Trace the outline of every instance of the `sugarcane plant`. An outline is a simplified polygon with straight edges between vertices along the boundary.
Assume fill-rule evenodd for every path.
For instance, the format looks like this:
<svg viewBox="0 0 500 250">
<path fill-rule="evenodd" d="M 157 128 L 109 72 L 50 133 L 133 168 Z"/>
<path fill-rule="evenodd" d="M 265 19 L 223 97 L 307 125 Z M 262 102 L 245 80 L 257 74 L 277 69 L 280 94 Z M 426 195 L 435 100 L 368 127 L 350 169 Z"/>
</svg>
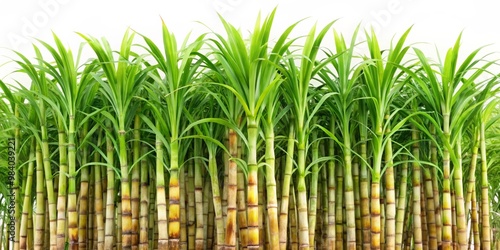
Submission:
<svg viewBox="0 0 500 250">
<path fill-rule="evenodd" d="M 380 42 L 375 31 L 355 27 L 350 37 L 344 37 L 333 20 L 322 27 L 314 23 L 303 37 L 295 27 L 308 24 L 306 19 L 293 23 L 282 30 L 274 30 L 276 8 L 268 16 L 260 15 L 248 35 L 220 16 L 221 34 L 212 27 L 204 34 L 179 40 L 162 21 L 159 42 L 128 28 L 118 48 L 113 48 L 107 40 L 79 33 L 82 44 L 76 51 L 55 34 L 50 41 L 35 40 L 33 57 L 14 51 L 11 63 L 18 68 L 0 83 L 0 249 L 380 249 L 429 249 L 474 248 L 489 249 L 500 246 L 500 213 L 498 181 L 499 75 L 494 54 L 481 47 L 462 57 L 460 35 L 441 61 L 433 59 L 419 44 L 407 45 L 412 28 L 406 30 L 387 47 Z"/>
</svg>

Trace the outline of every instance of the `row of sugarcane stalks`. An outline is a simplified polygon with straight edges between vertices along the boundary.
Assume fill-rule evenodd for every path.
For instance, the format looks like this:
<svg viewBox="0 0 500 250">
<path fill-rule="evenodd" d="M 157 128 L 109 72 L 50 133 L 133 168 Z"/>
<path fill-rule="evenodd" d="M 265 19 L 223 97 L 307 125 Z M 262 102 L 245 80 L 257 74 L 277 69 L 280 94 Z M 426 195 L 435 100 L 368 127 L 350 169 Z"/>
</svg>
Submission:
<svg viewBox="0 0 500 250">
<path fill-rule="evenodd" d="M 431 61 L 418 48 L 405 45 L 410 28 L 386 50 L 381 50 L 374 31 L 365 31 L 365 42 L 358 44 L 358 27 L 348 42 L 328 24 L 317 31 L 315 24 L 306 37 L 292 38 L 293 30 L 299 23 L 292 24 L 276 38 L 270 37 L 275 11 L 259 19 L 248 38 L 221 17 L 225 35 L 209 32 L 179 46 L 175 37 L 163 23 L 161 44 L 141 34 L 127 31 L 117 52 L 106 41 L 79 33 L 86 45 L 76 55 L 54 34 L 54 46 L 41 40 L 34 48 L 34 60 L 18 52 L 13 62 L 20 68 L 12 76 L 30 80 L 16 85 L 2 82 L 1 116 L 2 158 L 15 163 L 14 178 L 2 173 L 2 248 L 7 249 L 454 249 L 490 249 L 496 245 L 490 224 L 490 206 L 499 196 L 491 193 L 487 172 L 498 156 L 486 154 L 490 131 L 496 129 L 498 74 L 494 72 L 495 61 L 480 55 L 481 49 L 472 52 L 459 62 L 460 35 L 442 63 Z M 79 60 L 89 48 L 95 55 L 83 62 Z M 356 49 L 367 45 L 369 54 L 357 56 Z M 328 34 L 333 34 L 333 46 L 321 42 Z M 135 47 L 137 35 L 143 41 Z"/>
</svg>

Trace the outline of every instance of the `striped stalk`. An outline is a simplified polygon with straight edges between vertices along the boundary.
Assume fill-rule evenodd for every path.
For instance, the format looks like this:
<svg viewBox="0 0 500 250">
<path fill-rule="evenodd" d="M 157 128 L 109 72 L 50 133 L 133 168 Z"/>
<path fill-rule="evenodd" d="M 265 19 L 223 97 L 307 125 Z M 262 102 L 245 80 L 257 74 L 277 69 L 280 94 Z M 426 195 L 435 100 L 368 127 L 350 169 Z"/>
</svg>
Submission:
<svg viewBox="0 0 500 250">
<path fill-rule="evenodd" d="M 148 213 L 150 201 L 151 203 L 149 190 L 153 185 L 149 185 L 148 178 L 149 178 L 148 171 L 150 169 L 150 165 L 148 163 L 148 159 L 146 156 L 148 153 L 148 147 L 146 143 L 142 143 L 141 148 L 141 153 L 142 157 L 140 164 L 140 213 L 139 222 L 140 226 L 139 241 L 139 250 L 144 250 L 148 249 L 149 243 L 148 239 L 152 236 L 149 233 L 149 211 Z"/>
<path fill-rule="evenodd" d="M 413 126 L 412 129 L 412 141 L 413 139 L 412 148 L 413 159 L 412 166 L 413 171 L 412 171 L 413 201 L 413 217 L 412 221 L 413 225 L 414 249 L 423 249 L 422 229 L 421 216 L 421 169 L 419 161 L 420 149 L 420 139 L 418 130 Z"/>
<path fill-rule="evenodd" d="M 30 142 L 28 171 L 27 172 L 25 189 L 24 194 L 22 214 L 19 233 L 20 235 L 19 249 L 23 250 L 28 249 L 28 225 L 30 222 L 29 218 L 29 214 L 32 213 L 33 208 L 32 206 L 33 204 L 31 200 L 32 195 L 31 194 L 32 190 L 32 186 L 34 182 L 33 178 L 33 174 L 35 166 L 35 146 L 36 142 L 33 138 L 31 144 Z"/>
<path fill-rule="evenodd" d="M 400 185 L 398 197 L 397 209 L 396 218 L 396 224 L 395 249 L 401 250 L 403 245 L 404 218 L 406 209 L 407 201 L 407 186 L 408 168 L 408 164 L 407 155 L 403 155 L 402 160 L 401 172 Z"/>
<path fill-rule="evenodd" d="M 228 204 L 227 207 L 227 216 L 225 236 L 225 248 L 229 250 L 235 250 L 236 246 L 237 238 L 236 240 L 237 220 L 237 172 L 238 165 L 237 167 L 236 159 L 238 156 L 238 138 L 236 133 L 233 129 L 229 129 L 228 134 L 229 139 L 228 143 L 230 156 L 228 168 L 227 199 Z"/>
<path fill-rule="evenodd" d="M 486 250 L 490 249 L 492 244 L 490 222 L 490 208 L 488 190 L 488 169 L 486 149 L 486 144 L 485 123 L 481 121 L 480 128 L 480 143 L 481 165 L 481 220 L 481 240 L 482 248 Z"/>
<path fill-rule="evenodd" d="M 106 134 L 106 147 L 107 169 L 106 174 L 107 178 L 106 193 L 106 199 L 105 228 L 105 232 L 104 249 L 112 249 L 115 243 L 114 240 L 114 235 L 116 234 L 115 227 L 115 180 L 114 173 L 115 155 L 114 148 L 110 134 Z M 110 122 L 108 124 L 108 131 L 111 131 Z"/>
</svg>

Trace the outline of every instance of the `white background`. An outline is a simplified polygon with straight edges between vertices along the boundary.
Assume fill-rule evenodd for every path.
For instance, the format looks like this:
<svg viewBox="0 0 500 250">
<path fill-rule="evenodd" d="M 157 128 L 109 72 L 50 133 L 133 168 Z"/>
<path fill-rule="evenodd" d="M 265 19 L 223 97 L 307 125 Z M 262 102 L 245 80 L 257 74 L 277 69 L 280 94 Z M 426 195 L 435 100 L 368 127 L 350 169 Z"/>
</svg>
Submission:
<svg viewBox="0 0 500 250">
<path fill-rule="evenodd" d="M 294 35 L 306 35 L 313 24 L 323 25 L 332 20 L 339 19 L 333 27 L 348 38 L 359 23 L 362 28 L 374 27 L 384 49 L 389 46 L 391 37 L 402 34 L 406 29 L 413 25 L 409 38 L 409 42 L 429 53 L 429 57 L 437 59 L 435 47 L 436 45 L 443 57 L 448 47 L 452 46 L 459 33 L 463 31 L 463 52 L 469 52 L 483 45 L 491 44 L 484 52 L 500 52 L 500 22 L 499 5 L 494 1 L 466 1 L 390 0 L 379 1 L 367 0 L 332 0 L 328 1 L 312 0 L 293 1 L 261 0 L 252 1 L 238 0 L 181 0 L 177 1 L 163 0 L 147 0 L 141 1 L 123 0 L 119 1 L 93 0 L 80 1 L 64 0 L 0 0 L 0 66 L 0 78 L 10 81 L 9 72 L 16 68 L 10 61 L 14 57 L 10 50 L 16 50 L 27 56 L 33 56 L 31 44 L 35 38 L 52 43 L 52 30 L 76 52 L 82 40 L 75 32 L 79 32 L 97 37 L 106 37 L 116 50 L 125 31 L 129 27 L 158 41 L 161 33 L 161 18 L 181 42 L 190 30 L 195 35 L 212 30 L 221 33 L 222 29 L 217 12 L 230 22 L 245 32 L 251 30 L 259 11 L 266 14 L 275 7 L 278 7 L 273 30 L 279 33 L 296 21 L 308 17 L 304 22 L 299 25 Z M 332 46 L 327 41 L 324 46 Z M 136 42 L 141 42 L 138 36 Z"/>
</svg>

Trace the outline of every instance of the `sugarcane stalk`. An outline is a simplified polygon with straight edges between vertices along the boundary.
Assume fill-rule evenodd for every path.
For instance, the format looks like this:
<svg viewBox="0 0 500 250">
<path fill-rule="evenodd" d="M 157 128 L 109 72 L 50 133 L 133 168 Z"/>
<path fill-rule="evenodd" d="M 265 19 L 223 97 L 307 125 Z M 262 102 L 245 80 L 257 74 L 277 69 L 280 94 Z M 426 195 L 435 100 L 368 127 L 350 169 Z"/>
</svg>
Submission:
<svg viewBox="0 0 500 250">
<path fill-rule="evenodd" d="M 110 135 L 106 135 L 106 148 L 107 168 L 106 177 L 107 175 L 106 195 L 106 199 L 105 228 L 105 232 L 104 249 L 112 249 L 114 245 L 114 235 L 116 234 L 115 227 L 115 187 L 114 166 L 115 162 L 114 157 L 114 148 Z M 110 125 L 110 122 L 107 123 Z M 107 128 L 110 129 L 110 127 Z"/>
<path fill-rule="evenodd" d="M 287 146 L 285 166 L 283 173 L 282 191 L 280 211 L 279 225 L 279 229 L 280 249 L 283 250 L 287 249 L 288 236 L 288 227 L 289 229 L 288 220 L 289 222 L 290 199 L 291 191 L 290 191 L 293 162 L 295 142 L 295 136 L 293 122 L 289 122 L 289 134 L 287 140 Z"/>
<path fill-rule="evenodd" d="M 421 214 L 422 234 L 422 245 L 424 250 L 428 250 L 428 245 L 429 247 L 428 240 L 428 230 L 427 223 L 426 210 L 427 212 L 426 205 L 426 198 L 424 188 L 422 188 L 422 184 L 420 189 L 421 193 L 421 200 L 420 198 L 421 206 Z M 422 174 L 421 179 L 422 180 L 423 179 L 422 168 L 421 169 L 420 173 Z"/>
<path fill-rule="evenodd" d="M 335 232 L 336 237 L 336 241 L 335 245 L 337 250 L 340 250 L 344 248 L 344 241 L 343 237 L 344 231 L 343 222 L 344 212 L 342 206 L 343 206 L 344 182 L 344 176 L 343 172 L 344 168 L 340 167 L 335 168 L 336 174 L 336 187 L 335 210 L 335 216 L 336 234 Z"/>
<path fill-rule="evenodd" d="M 385 233 L 386 245 L 385 249 L 395 249 L 395 236 L 396 232 L 395 228 L 396 208 L 395 183 L 394 171 L 392 155 L 392 138 L 387 138 L 385 149 L 385 162 L 386 166 L 385 175 L 385 187 L 386 199 L 385 212 L 386 216 L 385 223 Z"/>
<path fill-rule="evenodd" d="M 208 149 L 209 154 L 208 159 L 209 165 L 208 167 L 211 181 L 212 201 L 215 217 L 216 235 L 215 239 L 216 249 L 222 249 L 225 241 L 224 236 L 225 231 L 224 228 L 224 223 L 222 215 L 222 211 L 221 196 L 219 186 L 217 163 L 214 150 Z"/>
<path fill-rule="evenodd" d="M 187 249 L 187 233 L 186 212 L 186 189 L 185 172 L 185 168 L 183 167 L 179 169 L 179 178 L 180 194 L 180 198 L 179 203 L 180 201 L 180 243 L 179 247 L 184 250 Z"/>
<path fill-rule="evenodd" d="M 35 231 L 34 236 L 34 240 L 33 242 L 35 250 L 42 250 L 44 246 L 44 231 L 46 230 L 45 223 L 45 206 L 44 187 L 43 183 L 44 179 L 43 166 L 43 160 L 41 147 L 38 142 L 36 145 L 36 200 L 40 202 L 36 202 L 36 208 L 34 226 Z"/>
<path fill-rule="evenodd" d="M 210 178 L 206 178 L 205 185 L 205 192 L 207 208 L 207 230 L 206 228 L 207 236 L 206 234 L 207 242 L 207 247 L 213 250 L 216 246 L 217 241 L 215 239 L 214 241 L 215 225 L 214 227 L 215 215 L 214 206 L 212 194 L 213 193 Z"/>
<path fill-rule="evenodd" d="M 361 162 L 360 177 L 360 188 L 361 210 L 362 221 L 363 241 L 363 250 L 371 249 L 371 230 L 370 197 L 370 180 L 368 168 L 367 163 L 364 161 Z M 362 159 L 367 160 L 367 130 L 360 125 L 360 155 Z"/>
<path fill-rule="evenodd" d="M 361 211 L 360 186 L 360 169 L 358 156 L 353 159 L 353 172 L 354 194 L 354 204 L 355 214 L 356 236 L 356 242 L 355 247 L 363 245 L 362 244 L 362 232 Z"/>
<path fill-rule="evenodd" d="M 471 216 L 472 226 L 473 238 L 474 248 L 477 249 L 481 249 L 481 245 L 482 243 L 480 238 L 479 225 L 477 206 L 476 192 L 475 188 L 473 188 L 471 200 Z"/>
<path fill-rule="evenodd" d="M 195 197 L 194 172 L 194 163 L 191 159 L 185 163 L 187 163 L 187 180 L 186 184 L 187 198 L 187 227 L 188 233 L 187 238 L 188 236 L 187 249 L 195 249 L 195 241 L 196 227 L 195 220 L 196 222 Z M 189 154 L 191 158 L 193 154 Z"/>
<path fill-rule="evenodd" d="M 491 244 L 492 242 L 491 238 L 490 217 L 490 210 L 488 189 L 489 185 L 488 180 L 488 170 L 486 144 L 485 123 L 481 121 L 480 130 L 480 137 L 481 169 L 481 231 L 481 240 L 483 249 L 488 250 L 491 248 Z"/>
<path fill-rule="evenodd" d="M 149 233 L 149 221 L 148 214 L 150 198 L 150 195 L 148 179 L 148 170 L 150 167 L 148 163 L 148 158 L 144 156 L 148 153 L 148 148 L 146 143 L 142 143 L 141 148 L 141 154 L 143 158 L 141 159 L 140 166 L 140 213 L 139 222 L 140 226 L 139 239 L 139 250 L 144 250 L 148 249 L 149 241 L 148 243 Z"/>
<path fill-rule="evenodd" d="M 164 157 L 162 141 L 161 142 L 160 138 L 157 134 L 156 139 L 156 197 L 157 220 L 158 234 L 158 250 L 164 250 L 168 249 L 169 232 L 169 226 L 167 218 L 167 209 L 165 187 L 164 162 Z M 158 121 L 156 126 L 159 127 Z"/>
<path fill-rule="evenodd" d="M 332 159 L 327 162 L 328 174 L 328 234 L 328 244 L 331 249 L 336 249 L 336 231 L 337 233 L 336 224 L 336 189 L 336 181 L 335 177 L 336 171 L 336 163 L 334 159 Z M 331 157 L 335 157 L 335 143 L 333 139 L 328 140 L 328 155 Z M 333 115 L 330 120 L 330 132 L 335 133 L 335 118 Z"/>
<path fill-rule="evenodd" d="M 266 177 L 267 209 L 266 213 L 269 221 L 269 232 L 270 238 L 269 242 L 270 244 L 269 249 L 278 250 L 280 246 L 279 228 L 278 217 L 278 208 L 275 172 L 276 168 L 275 163 L 274 127 L 272 125 L 272 121 L 267 120 L 267 125 L 265 129 L 265 141 L 266 145 L 265 150 L 265 159 L 266 163 L 265 172 Z"/>
<path fill-rule="evenodd" d="M 101 171 L 101 167 L 98 165 L 93 165 L 94 177 L 94 205 L 95 223 L 97 234 L 96 241 L 97 239 L 97 244 L 93 245 L 99 250 L 103 250 L 105 245 L 105 228 L 104 219 L 103 204 L 105 204 L 103 200 L 103 187 Z M 101 146 L 102 142 L 102 133 L 99 133 L 97 141 L 97 147 Z M 99 153 L 95 152 L 94 155 L 94 162 L 98 163 L 101 158 Z"/>
<path fill-rule="evenodd" d="M 455 166 L 453 171 L 454 175 L 454 182 L 456 215 L 458 244 L 460 249 L 464 249 L 467 248 L 467 226 L 465 210 L 463 180 L 462 155 L 462 142 L 461 135 L 459 135 L 456 144 L 456 148 L 455 152 L 457 159 L 458 164 Z"/>
<path fill-rule="evenodd" d="M 452 242 L 452 204 L 451 196 L 450 171 L 450 154 L 448 146 L 450 139 L 450 127 L 449 129 L 450 113 L 443 113 L 443 131 L 445 140 L 443 150 L 443 180 L 442 217 L 442 224 L 443 228 L 442 235 L 442 244 L 443 250 L 450 250 Z"/>
<path fill-rule="evenodd" d="M 401 177 L 399 186 L 400 186 L 399 190 L 397 207 L 396 220 L 396 229 L 395 244 L 396 244 L 395 248 L 399 250 L 403 248 L 403 241 L 404 219 L 407 205 L 406 201 L 407 197 L 407 186 L 408 168 L 407 155 L 403 155 L 402 160 L 401 173 Z"/>
<path fill-rule="evenodd" d="M 32 245 L 28 245 L 28 225 L 30 223 L 29 216 L 30 212 L 33 208 L 33 203 L 31 200 L 31 196 L 33 181 L 33 174 L 35 166 L 35 146 L 36 142 L 32 139 L 29 151 L 29 161 L 27 169 L 28 169 L 27 174 L 25 178 L 26 181 L 23 201 L 23 205 L 22 214 L 19 233 L 20 237 L 19 248 L 23 250 L 28 249 L 28 246 L 34 247 Z"/>
<path fill-rule="evenodd" d="M 424 180 L 425 182 L 426 212 L 426 219 L 428 231 L 429 245 L 429 249 L 434 250 L 438 248 L 435 213 L 434 196 L 432 178 L 430 169 L 423 169 Z"/>
<path fill-rule="evenodd" d="M 308 213 L 309 223 L 308 221 L 309 229 L 309 248 L 314 250 L 316 246 L 315 243 L 315 238 L 317 210 L 318 189 L 319 173 L 319 167 L 317 163 L 314 163 L 311 169 L 311 175 L 309 192 L 309 200 Z M 312 131 L 311 135 L 312 147 L 312 162 L 316 162 L 319 157 L 319 143 L 317 140 L 317 131 Z M 315 124 L 317 121 L 314 121 Z"/>
<path fill-rule="evenodd" d="M 202 156 L 201 147 L 201 140 L 194 140 L 194 153 L 195 157 L 194 168 L 194 179 L 196 211 L 196 221 L 195 248 L 198 250 L 204 249 L 205 241 L 206 239 L 204 235 L 204 226 L 206 222 L 204 219 L 203 196 L 203 181 L 202 172 L 203 168 L 201 159 L 199 158 Z"/>
<path fill-rule="evenodd" d="M 87 216 L 86 235 L 87 233 L 86 241 L 84 245 L 87 249 L 97 249 L 97 240 L 98 236 L 97 229 L 97 225 L 95 210 L 95 182 L 95 169 L 91 166 L 89 173 L 88 199 Z M 82 244 L 79 244 L 79 247 L 83 246 Z M 79 231 L 82 229 L 79 227 Z M 101 197 L 102 199 L 102 192 Z"/>
<path fill-rule="evenodd" d="M 79 192 L 78 221 L 78 249 L 82 250 L 87 248 L 87 234 L 89 206 L 88 201 L 89 203 L 89 171 L 88 166 L 84 166 L 88 163 L 89 152 L 88 147 L 86 142 L 85 144 L 81 145 L 83 147 L 82 152 L 82 156 L 80 172 L 80 188 Z M 88 131 L 88 127 L 89 125 L 87 121 L 83 126 L 81 136 L 81 138 L 86 138 Z"/>
<path fill-rule="evenodd" d="M 225 237 L 225 248 L 229 250 L 236 250 L 237 213 L 237 167 L 236 159 L 238 156 L 238 139 L 236 132 L 232 129 L 228 129 L 228 140 L 229 152 L 230 156 L 228 160 L 227 197 L 227 215 Z"/>
<path fill-rule="evenodd" d="M 265 211 L 264 204 L 266 204 L 265 197 L 264 192 L 265 194 L 265 181 L 264 174 L 262 170 L 263 169 L 259 169 L 258 174 L 258 198 L 259 224 L 259 249 L 263 249 L 266 248 L 266 237 L 267 239 L 266 230 L 267 226 L 265 217 L 266 217 Z"/>
<path fill-rule="evenodd" d="M 290 236 L 289 234 L 290 240 L 290 245 L 292 250 L 296 250 L 299 249 L 298 229 L 298 225 L 296 199 L 294 184 L 292 181 L 290 188 L 290 196 L 291 196 L 290 200 L 289 209 L 290 209 L 289 214 Z"/>
<path fill-rule="evenodd" d="M 458 249 L 457 229 L 456 220 L 456 208 L 455 191 L 452 187 L 451 194 L 451 201 L 452 219 L 452 248 L 454 249 Z"/>
<path fill-rule="evenodd" d="M 244 174 L 241 168 L 237 168 L 237 209 L 238 209 L 237 213 L 238 219 L 239 235 L 239 239 L 242 249 L 247 249 L 248 243 L 248 228 L 246 208 L 245 191 L 245 187 L 246 183 L 245 181 Z M 238 158 L 244 158 L 241 144 L 241 140 L 238 140 Z"/>
<path fill-rule="evenodd" d="M 259 235 L 259 224 L 258 191 L 258 177 L 257 154 L 258 125 L 256 120 L 249 117 L 247 119 L 248 145 L 248 171 L 247 202 L 247 206 L 248 238 L 248 249 L 258 249 L 260 244 Z"/>
<path fill-rule="evenodd" d="M 117 209 L 116 224 L 116 230 L 117 234 L 114 236 L 115 238 L 114 240 L 116 245 L 116 249 L 118 250 L 122 250 L 124 246 L 123 245 L 123 222 L 122 218 L 123 214 L 122 209 L 122 203 L 121 199 L 116 199 L 117 201 L 117 206 L 116 211 Z M 119 236 L 121 236 L 122 240 L 119 240 Z"/>
<path fill-rule="evenodd" d="M 434 196 L 435 215 L 436 227 L 436 233 L 437 243 L 438 247 L 442 245 L 442 219 L 441 213 L 442 209 L 440 203 L 440 196 L 438 184 L 438 171 L 435 166 L 432 170 L 432 184 Z M 436 166 L 438 165 L 437 150 L 437 146 L 435 142 L 430 142 L 430 160 L 433 165 Z M 436 132 L 436 128 L 432 125 L 430 125 L 430 129 L 431 136 L 435 136 Z"/>
<path fill-rule="evenodd" d="M 412 170 L 413 198 L 413 217 L 412 221 L 413 225 L 413 233 L 414 249 L 423 249 L 422 229 L 421 202 L 421 169 L 419 161 L 420 149 L 420 136 L 418 131 L 415 126 L 412 126 L 412 141 L 413 139 L 412 148 L 413 159 L 412 166 L 413 172 Z"/>
<path fill-rule="evenodd" d="M 56 235 L 57 233 L 57 216 L 56 201 L 54 195 L 54 190 L 53 177 L 51 168 L 49 147 L 49 143 L 46 120 L 42 118 L 42 123 L 40 127 L 41 131 L 41 149 L 44 173 L 45 185 L 46 190 L 47 194 L 48 205 L 49 223 L 49 234 L 50 244 L 51 248 L 55 248 L 57 243 Z M 44 102 L 39 102 L 41 112 L 45 112 Z M 74 200 L 76 201 L 76 197 Z"/>
<path fill-rule="evenodd" d="M 132 154 L 133 164 L 131 168 L 131 195 L 130 199 L 131 205 L 131 225 L 132 229 L 131 236 L 131 247 L 135 249 L 139 246 L 139 224 L 140 202 L 140 163 L 141 141 L 141 133 L 140 135 L 141 123 L 140 117 L 137 113 L 134 117 L 133 130 Z M 138 113 L 141 111 L 139 108 Z"/>
</svg>

